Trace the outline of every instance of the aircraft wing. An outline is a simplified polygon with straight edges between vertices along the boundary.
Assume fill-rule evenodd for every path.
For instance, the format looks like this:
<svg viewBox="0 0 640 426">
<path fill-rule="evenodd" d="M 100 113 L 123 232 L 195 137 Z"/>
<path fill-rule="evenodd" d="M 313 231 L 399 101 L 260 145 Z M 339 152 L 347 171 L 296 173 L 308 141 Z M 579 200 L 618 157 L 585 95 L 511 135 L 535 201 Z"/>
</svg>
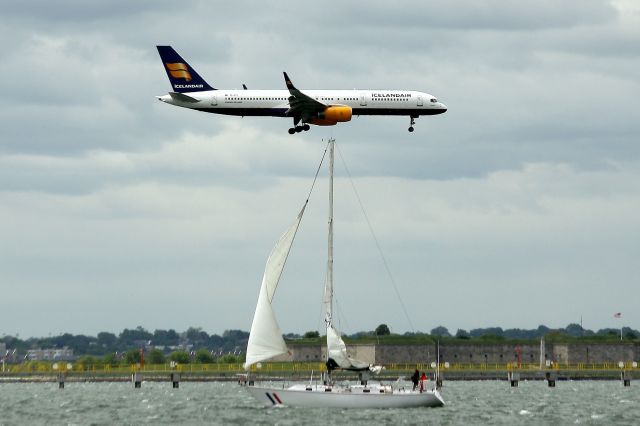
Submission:
<svg viewBox="0 0 640 426">
<path fill-rule="evenodd" d="M 290 107 L 286 113 L 289 116 L 300 117 L 313 115 L 315 113 L 323 111 L 327 108 L 327 105 L 303 93 L 295 87 L 289 78 L 286 72 L 284 72 L 285 83 L 290 93 L 289 101 Z"/>
</svg>

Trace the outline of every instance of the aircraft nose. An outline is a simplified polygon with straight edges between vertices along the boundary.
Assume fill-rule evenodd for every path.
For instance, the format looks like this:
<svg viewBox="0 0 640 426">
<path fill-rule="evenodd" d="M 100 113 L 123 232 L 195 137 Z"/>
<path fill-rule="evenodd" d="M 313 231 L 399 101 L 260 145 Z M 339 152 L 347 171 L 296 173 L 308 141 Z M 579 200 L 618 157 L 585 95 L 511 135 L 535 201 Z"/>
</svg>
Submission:
<svg viewBox="0 0 640 426">
<path fill-rule="evenodd" d="M 440 108 L 442 112 L 443 113 L 447 111 L 448 109 L 446 105 L 442 103 L 440 103 Z"/>
</svg>

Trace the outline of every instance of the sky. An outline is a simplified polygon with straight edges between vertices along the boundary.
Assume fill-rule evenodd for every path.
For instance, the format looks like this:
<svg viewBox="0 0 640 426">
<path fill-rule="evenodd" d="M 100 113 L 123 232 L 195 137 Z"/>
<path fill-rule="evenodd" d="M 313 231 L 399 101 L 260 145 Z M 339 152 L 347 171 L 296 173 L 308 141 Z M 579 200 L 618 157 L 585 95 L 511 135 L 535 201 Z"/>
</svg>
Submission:
<svg viewBox="0 0 640 426">
<path fill-rule="evenodd" d="M 335 287 L 339 330 L 349 334 L 387 323 L 392 332 L 428 331 L 440 324 L 452 330 L 496 326 L 507 328 L 561 327 L 582 321 L 585 328 L 640 327 L 640 138 L 640 4 L 634 1 L 586 0 L 515 2 L 506 0 L 321 2 L 279 2 L 4 0 L 0 36 L 4 43 L 0 60 L 0 335 L 45 336 L 66 332 L 88 334 L 137 327 L 184 330 L 192 325 L 218 335 L 228 329 L 249 330 L 267 255 L 302 206 L 329 136 L 337 140 L 335 199 Z M 281 71 L 286 71 L 299 89 L 402 89 L 429 92 L 449 107 L 444 115 L 418 118 L 415 133 L 407 132 L 409 117 L 356 117 L 350 122 L 289 136 L 289 119 L 221 116 L 179 108 L 156 101 L 171 88 L 154 46 L 171 45 L 215 88 L 285 89 Z M 283 333 L 322 330 L 321 300 L 326 268 L 327 176 L 324 170 L 314 191 L 273 304 Z M 363 204 L 366 217 L 354 193 L 352 181 Z"/>
</svg>

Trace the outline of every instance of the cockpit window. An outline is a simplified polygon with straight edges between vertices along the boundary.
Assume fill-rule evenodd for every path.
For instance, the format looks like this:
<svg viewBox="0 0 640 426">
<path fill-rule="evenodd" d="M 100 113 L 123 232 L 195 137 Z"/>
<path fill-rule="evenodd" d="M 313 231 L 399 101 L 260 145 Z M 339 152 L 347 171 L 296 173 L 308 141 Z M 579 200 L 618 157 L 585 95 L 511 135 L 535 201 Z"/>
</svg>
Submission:
<svg viewBox="0 0 640 426">
<path fill-rule="evenodd" d="M 435 98 L 431 98 L 430 101 L 432 103 L 436 103 L 437 101 L 437 99 Z"/>
</svg>

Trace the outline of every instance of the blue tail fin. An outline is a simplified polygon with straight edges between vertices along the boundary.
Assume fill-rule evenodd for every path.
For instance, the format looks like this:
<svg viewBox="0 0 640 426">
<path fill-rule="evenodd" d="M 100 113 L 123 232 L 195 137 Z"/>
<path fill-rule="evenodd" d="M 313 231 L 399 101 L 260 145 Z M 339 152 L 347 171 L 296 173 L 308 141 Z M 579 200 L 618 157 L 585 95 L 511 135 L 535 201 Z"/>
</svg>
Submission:
<svg viewBox="0 0 640 426">
<path fill-rule="evenodd" d="M 180 93 L 213 90 L 217 90 L 212 87 L 170 46 L 157 46 L 157 48 L 174 91 Z"/>
</svg>

